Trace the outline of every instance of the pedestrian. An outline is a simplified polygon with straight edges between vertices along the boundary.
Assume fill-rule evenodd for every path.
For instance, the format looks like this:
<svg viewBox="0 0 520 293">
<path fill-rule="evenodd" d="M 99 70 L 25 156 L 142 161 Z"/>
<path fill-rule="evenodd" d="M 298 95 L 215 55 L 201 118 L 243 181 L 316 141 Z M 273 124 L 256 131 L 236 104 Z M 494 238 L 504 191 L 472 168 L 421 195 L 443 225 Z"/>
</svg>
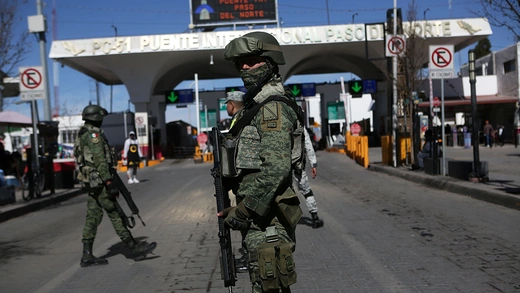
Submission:
<svg viewBox="0 0 520 293">
<path fill-rule="evenodd" d="M 497 137 L 497 141 L 500 143 L 501 147 L 504 145 L 503 132 L 504 134 L 504 125 L 500 125 L 498 126 Z"/>
<path fill-rule="evenodd" d="M 224 58 L 234 63 L 248 91 L 244 98 L 245 107 L 244 112 L 230 130 L 227 137 L 238 135 L 236 155 L 228 164 L 233 163 L 237 170 L 236 206 L 224 210 L 216 215 L 224 218 L 224 223 L 232 229 L 242 231 L 249 261 L 249 272 L 252 285 L 252 292 L 290 292 L 290 286 L 296 282 L 296 273 L 294 269 L 295 229 L 301 217 L 301 210 L 298 199 L 292 188 L 292 168 L 301 168 L 303 156 L 303 122 L 300 109 L 296 104 L 294 98 L 286 96 L 278 66 L 285 64 L 283 53 L 277 40 L 270 34 L 263 32 L 251 32 L 233 40 L 225 47 Z M 299 147 L 299 153 L 295 150 Z"/>
<path fill-rule="evenodd" d="M 302 193 L 306 200 L 306 204 L 312 218 L 312 228 L 319 228 L 323 226 L 324 222 L 318 216 L 318 211 L 316 199 L 310 186 L 308 177 L 304 168 L 301 170 L 293 170 L 293 178 L 296 183 L 299 190 Z M 305 154 L 311 165 L 312 178 L 314 179 L 317 175 L 317 163 L 316 154 L 313 147 L 309 134 L 307 130 L 304 131 L 305 141 Z"/>
<path fill-rule="evenodd" d="M 240 113 L 244 107 L 244 104 L 243 97 L 245 93 L 241 91 L 232 91 L 234 92 L 229 92 L 228 91 L 226 101 L 225 99 L 226 108 L 228 115 L 232 117 L 231 123 L 229 128 L 231 129 L 240 116 Z"/>
<path fill-rule="evenodd" d="M 433 133 L 431 129 L 427 129 L 425 133 L 425 142 L 422 148 L 417 155 L 417 165 L 420 171 L 424 169 L 424 159 L 431 158 L 433 157 L 434 145 L 435 141 L 433 135 Z M 441 150 L 437 148 L 438 152 L 438 156 L 441 156 Z"/>
<path fill-rule="evenodd" d="M 127 174 L 128 184 L 139 183 L 140 181 L 136 178 L 138 166 L 139 167 L 141 160 L 143 156 L 139 147 L 138 141 L 134 131 L 129 131 L 129 137 L 125 141 L 123 153 L 123 161 L 127 166 Z"/>
<path fill-rule="evenodd" d="M 491 148 L 493 137 L 494 131 L 493 126 L 488 122 L 490 121 L 486 120 L 485 123 L 483 130 L 485 137 L 486 141 L 485 142 L 487 147 Z"/>
<path fill-rule="evenodd" d="M 84 183 L 88 193 L 86 219 L 82 235 L 83 251 L 80 266 L 85 267 L 93 265 L 106 265 L 109 261 L 94 256 L 92 252 L 93 243 L 97 233 L 97 229 L 102 219 L 104 209 L 107 214 L 118 236 L 131 250 L 132 258 L 139 261 L 156 248 L 156 243 L 140 243 L 135 240 L 116 210 L 116 198 L 119 192 L 113 185 L 113 177 L 110 169 L 116 166 L 108 141 L 100 128 L 104 117 L 108 114 L 105 109 L 97 105 L 89 105 L 83 109 L 82 117 L 85 123 L 80 130 L 74 146 L 74 154 L 79 170 L 78 180 Z"/>
</svg>

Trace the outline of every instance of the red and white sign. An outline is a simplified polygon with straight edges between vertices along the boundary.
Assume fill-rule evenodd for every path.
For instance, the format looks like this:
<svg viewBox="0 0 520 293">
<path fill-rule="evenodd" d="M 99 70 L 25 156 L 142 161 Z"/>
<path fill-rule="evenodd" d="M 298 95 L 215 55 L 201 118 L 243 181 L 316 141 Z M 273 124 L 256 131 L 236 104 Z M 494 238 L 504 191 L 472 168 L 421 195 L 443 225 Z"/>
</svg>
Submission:
<svg viewBox="0 0 520 293">
<path fill-rule="evenodd" d="M 135 121 L 137 125 L 142 125 L 144 122 L 144 118 L 142 117 L 137 117 L 136 116 Z"/>
<path fill-rule="evenodd" d="M 351 134 L 354 135 L 359 135 L 359 134 L 361 131 L 361 126 L 359 124 L 355 123 L 353 123 L 350 127 Z"/>
<path fill-rule="evenodd" d="M 200 144 L 206 144 L 207 140 L 208 142 L 208 136 L 204 133 L 202 133 L 197 136 L 197 142 Z"/>
<path fill-rule="evenodd" d="M 435 107 L 439 107 L 440 105 L 440 99 L 438 97 L 434 97 L 433 100 L 433 106 Z"/>
<path fill-rule="evenodd" d="M 454 61 L 453 63 L 454 55 L 454 45 L 443 45 L 441 46 L 430 46 L 429 49 L 430 62 L 429 63 L 430 77 L 434 79 L 450 78 L 454 78 Z"/>
<path fill-rule="evenodd" d="M 45 85 L 43 71 L 41 66 L 34 67 L 19 67 L 20 79 L 19 88 L 20 92 L 43 91 L 45 90 Z"/>
<path fill-rule="evenodd" d="M 387 57 L 391 57 L 400 55 L 404 53 L 406 48 L 405 37 L 404 35 L 397 35 L 395 36 L 391 35 L 387 35 L 386 40 L 387 40 L 385 56 Z"/>
</svg>

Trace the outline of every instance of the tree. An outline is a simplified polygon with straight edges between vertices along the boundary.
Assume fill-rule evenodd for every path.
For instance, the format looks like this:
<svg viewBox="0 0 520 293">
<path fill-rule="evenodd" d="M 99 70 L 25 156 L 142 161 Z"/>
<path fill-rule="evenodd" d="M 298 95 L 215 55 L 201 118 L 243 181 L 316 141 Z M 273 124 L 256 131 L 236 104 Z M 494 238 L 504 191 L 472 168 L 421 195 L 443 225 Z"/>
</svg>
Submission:
<svg viewBox="0 0 520 293">
<path fill-rule="evenodd" d="M 517 0 L 480 0 L 482 6 L 482 10 L 475 12 L 476 15 L 487 18 L 490 24 L 497 27 L 505 27 L 514 34 L 516 41 L 520 41 L 520 2 Z"/>
<path fill-rule="evenodd" d="M 488 38 L 486 38 L 484 39 L 479 41 L 475 47 L 474 49 L 475 53 L 475 58 L 477 59 L 485 56 L 491 53 L 491 44 Z"/>
<path fill-rule="evenodd" d="M 29 51 L 29 44 L 28 40 L 29 33 L 25 32 L 17 34 L 17 27 L 22 21 L 22 17 L 18 16 L 18 6 L 21 1 L 13 0 L 0 0 L 0 84 L 3 83 L 3 78 L 5 75 L 12 76 L 16 68 L 23 60 L 25 56 Z M 0 99 L 0 111 L 3 111 L 3 99 Z M 22 0 L 21 3 L 23 4 L 27 3 L 27 0 Z"/>
</svg>

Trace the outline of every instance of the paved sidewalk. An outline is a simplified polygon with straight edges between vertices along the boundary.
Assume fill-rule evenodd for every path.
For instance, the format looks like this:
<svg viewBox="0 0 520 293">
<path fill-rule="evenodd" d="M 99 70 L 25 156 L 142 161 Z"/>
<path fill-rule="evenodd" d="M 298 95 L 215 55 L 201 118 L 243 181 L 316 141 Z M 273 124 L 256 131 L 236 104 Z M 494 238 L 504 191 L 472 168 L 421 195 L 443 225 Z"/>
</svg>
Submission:
<svg viewBox="0 0 520 293">
<path fill-rule="evenodd" d="M 28 201 L 26 201 L 22 198 L 22 194 L 20 190 L 17 190 L 15 194 L 15 203 L 10 204 L 2 206 L 0 206 L 0 223 L 16 217 L 18 217 L 26 214 L 58 203 L 67 200 L 83 193 L 80 184 L 76 184 L 74 188 L 70 189 L 56 189 L 54 194 L 51 194 L 49 190 L 44 191 L 41 197 L 32 199 Z"/>
<path fill-rule="evenodd" d="M 412 171 L 409 166 L 404 166 L 396 168 L 382 164 L 382 155 L 381 148 L 370 148 L 369 153 L 369 170 L 388 174 L 431 187 L 445 190 L 451 192 L 468 196 L 520 210 L 520 148 L 516 148 L 512 145 L 506 145 L 503 147 L 489 148 L 481 146 L 479 150 L 480 162 L 487 161 L 489 169 L 489 182 L 485 183 L 475 183 L 445 176 L 439 175 L 436 176 L 427 174 L 422 171 Z M 447 147 L 445 153 L 446 160 L 452 159 L 455 160 L 473 161 L 473 148 L 468 149 L 457 147 Z"/>
</svg>

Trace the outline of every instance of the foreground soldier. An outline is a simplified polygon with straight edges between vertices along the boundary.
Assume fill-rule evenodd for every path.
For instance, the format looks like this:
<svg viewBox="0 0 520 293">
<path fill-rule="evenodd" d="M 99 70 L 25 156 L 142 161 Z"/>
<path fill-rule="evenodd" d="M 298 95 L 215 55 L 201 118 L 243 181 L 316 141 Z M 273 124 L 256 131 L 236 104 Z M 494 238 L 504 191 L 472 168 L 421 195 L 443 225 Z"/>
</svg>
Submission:
<svg viewBox="0 0 520 293">
<path fill-rule="evenodd" d="M 115 164 L 106 138 L 100 128 L 104 117 L 108 114 L 105 109 L 97 105 L 89 105 L 83 109 L 82 117 L 85 122 L 84 126 L 80 130 L 75 143 L 74 153 L 79 170 L 78 180 L 84 183 L 88 191 L 86 223 L 84 227 L 82 240 L 83 244 L 83 253 L 80 264 L 82 268 L 92 265 L 104 265 L 108 264 L 108 260 L 95 257 L 92 253 L 93 243 L 97 232 L 97 228 L 101 222 L 104 208 L 117 234 L 124 243 L 132 250 L 132 257 L 136 260 L 140 260 L 153 251 L 156 247 L 155 241 L 149 244 L 139 243 L 133 238 L 130 232 L 124 224 L 116 209 L 114 195 L 118 196 L 118 192 L 112 185 L 112 176 L 110 172 L 110 168 L 114 168 Z"/>
<path fill-rule="evenodd" d="M 295 247 L 295 228 L 301 216 L 298 198 L 292 189 L 292 168 L 297 164 L 301 164 L 302 155 L 303 129 L 295 100 L 285 96 L 281 77 L 278 73 L 278 65 L 286 64 L 278 41 L 272 35 L 262 32 L 253 32 L 231 41 L 225 48 L 225 59 L 234 63 L 248 91 L 244 97 L 245 107 L 240 118 L 233 126 L 227 136 L 238 136 L 236 156 L 231 163 L 237 170 L 235 186 L 231 187 L 236 192 L 237 206 L 226 209 L 217 215 L 225 218 L 224 223 L 235 230 L 240 230 L 245 234 L 244 241 L 249 259 L 249 271 L 253 292 L 290 292 L 289 286 L 296 282 L 296 275 L 292 253 Z M 294 146 L 299 147 L 299 152 L 294 150 Z M 279 99 L 272 100 L 273 95 Z"/>
</svg>

